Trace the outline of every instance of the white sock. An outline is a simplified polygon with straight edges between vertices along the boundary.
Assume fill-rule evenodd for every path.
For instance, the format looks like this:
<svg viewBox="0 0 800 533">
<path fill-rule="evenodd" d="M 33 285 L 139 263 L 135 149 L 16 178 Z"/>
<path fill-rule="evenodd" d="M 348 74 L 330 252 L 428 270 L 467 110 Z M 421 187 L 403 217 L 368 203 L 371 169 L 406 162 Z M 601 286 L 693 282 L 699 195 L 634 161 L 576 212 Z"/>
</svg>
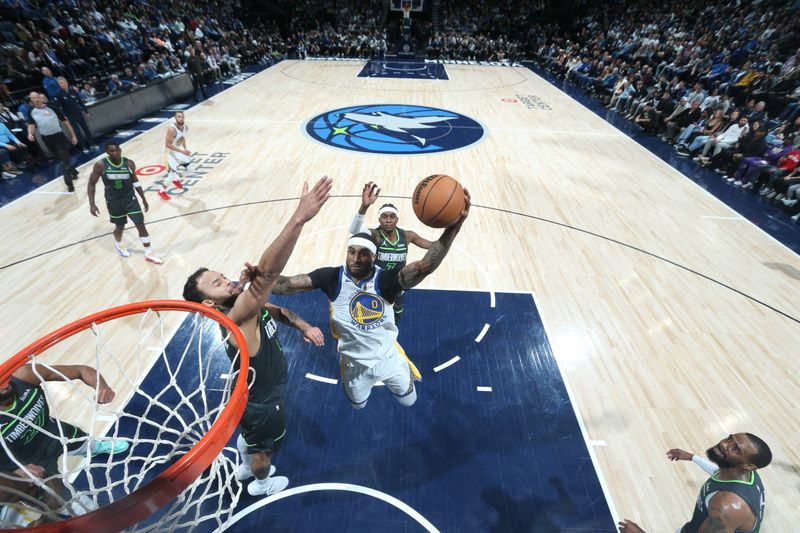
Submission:
<svg viewBox="0 0 800 533">
<path fill-rule="evenodd" d="M 239 452 L 242 462 L 247 468 L 251 468 L 252 462 L 252 456 L 248 453 L 245 441 L 240 434 L 237 438 L 237 448 Z"/>
</svg>

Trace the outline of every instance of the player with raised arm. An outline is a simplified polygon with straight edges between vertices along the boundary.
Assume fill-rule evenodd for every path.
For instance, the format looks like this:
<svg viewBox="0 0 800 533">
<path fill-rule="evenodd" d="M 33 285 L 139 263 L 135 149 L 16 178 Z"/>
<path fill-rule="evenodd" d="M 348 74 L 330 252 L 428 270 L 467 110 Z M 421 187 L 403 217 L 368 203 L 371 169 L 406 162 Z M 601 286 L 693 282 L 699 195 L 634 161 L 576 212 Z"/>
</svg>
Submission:
<svg viewBox="0 0 800 533">
<path fill-rule="evenodd" d="M 691 520 L 682 526 L 677 533 L 757 533 L 763 520 L 765 504 L 764 488 L 757 470 L 768 466 L 773 458 L 770 448 L 762 439 L 749 433 L 736 433 L 729 436 L 705 452 L 708 460 L 680 449 L 670 449 L 666 456 L 673 461 L 683 460 L 692 461 L 712 476 L 701 487 Z M 645 533 L 639 525 L 629 520 L 624 520 L 619 523 L 619 533 Z"/>
<path fill-rule="evenodd" d="M 165 143 L 167 162 L 167 175 L 163 181 L 160 189 L 157 194 L 163 200 L 167 201 L 172 198 L 168 193 L 168 187 L 170 183 L 176 188 L 181 190 L 184 188 L 183 181 L 183 173 L 187 171 L 191 162 L 191 152 L 186 146 L 188 130 L 188 125 L 185 124 L 185 114 L 181 111 L 177 111 L 174 116 L 174 122 L 169 123 L 166 135 Z"/>
<path fill-rule="evenodd" d="M 418 380 L 419 374 L 397 342 L 398 331 L 394 319 L 394 314 L 387 309 L 402 291 L 415 286 L 437 269 L 448 252 L 468 215 L 470 204 L 469 194 L 465 191 L 466 205 L 458 220 L 446 228 L 438 240 L 433 242 L 422 260 L 410 263 L 401 269 L 385 270 L 375 265 L 377 248 L 369 233 L 357 233 L 348 239 L 346 261 L 344 266 L 321 268 L 310 273 L 286 277 L 280 276 L 273 291 L 277 294 L 291 294 L 317 289 L 322 290 L 330 300 L 332 333 L 337 338 L 343 387 L 348 400 L 356 410 L 365 407 L 372 388 L 381 380 L 403 406 L 412 406 L 417 398 L 412 373 Z"/>
<path fill-rule="evenodd" d="M 243 332 L 250 354 L 250 368 L 248 372 L 252 373 L 248 402 L 243 416 L 240 421 L 241 437 L 237 443 L 244 463 L 238 478 L 245 480 L 251 473 L 257 478 L 247 486 L 248 493 L 255 496 L 276 493 L 288 486 L 288 478 L 281 476 L 270 477 L 276 471 L 272 463 L 272 454 L 278 449 L 286 432 L 283 408 L 283 396 L 287 379 L 287 365 L 277 334 L 274 318 L 303 331 L 305 340 L 319 346 L 323 343 L 322 333 L 289 310 L 266 304 L 280 274 L 288 260 L 304 225 L 317 214 L 330 195 L 331 179 L 323 176 L 309 192 L 307 182 L 297 209 L 274 241 L 268 246 L 255 266 L 247 263 L 238 282 L 227 278 L 223 274 L 203 268 L 197 270 L 187 280 L 183 293 L 185 299 L 218 308 L 224 311 Z M 238 369 L 237 346 L 234 338 L 229 338 L 228 354 Z"/>
<path fill-rule="evenodd" d="M 423 238 L 413 231 L 400 229 L 398 225 L 398 209 L 392 204 L 388 203 L 381 206 L 378 212 L 378 227 L 370 229 L 364 228 L 364 218 L 367 211 L 378 199 L 380 192 L 378 185 L 373 182 L 367 182 L 362 191 L 362 203 L 349 228 L 351 234 L 366 232 L 370 233 L 377 246 L 375 265 L 385 270 L 398 270 L 403 268 L 406 264 L 409 242 L 423 249 L 429 249 L 433 242 Z M 395 324 L 398 324 L 404 311 L 404 294 L 400 293 L 395 299 L 393 305 Z"/>
<path fill-rule="evenodd" d="M 131 160 L 121 156 L 122 151 L 118 142 L 108 142 L 105 147 L 106 157 L 94 164 L 87 188 L 91 214 L 95 217 L 99 216 L 100 211 L 95 202 L 95 192 L 97 182 L 102 179 L 107 208 L 109 213 L 110 220 L 115 226 L 114 233 L 115 247 L 120 256 L 128 257 L 132 254 L 122 242 L 122 236 L 128 217 L 132 221 L 137 229 L 141 242 L 144 248 L 146 261 L 161 265 L 164 261 L 154 253 L 149 235 L 145 225 L 143 211 L 136 197 L 136 192 L 140 196 L 145 212 L 150 208 L 141 185 L 135 173 L 136 167 L 135 163 Z"/>
</svg>

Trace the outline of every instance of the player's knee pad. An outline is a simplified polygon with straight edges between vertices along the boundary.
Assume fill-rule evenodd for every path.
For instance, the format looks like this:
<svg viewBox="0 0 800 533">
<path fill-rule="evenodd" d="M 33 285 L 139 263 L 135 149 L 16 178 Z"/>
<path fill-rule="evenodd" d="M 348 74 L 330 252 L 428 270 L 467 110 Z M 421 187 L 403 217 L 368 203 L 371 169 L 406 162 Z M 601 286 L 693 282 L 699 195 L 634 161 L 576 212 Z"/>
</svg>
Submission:
<svg viewBox="0 0 800 533">
<path fill-rule="evenodd" d="M 410 391 L 404 395 L 400 396 L 395 395 L 395 397 L 400 404 L 406 407 L 410 407 L 416 402 L 417 398 L 417 392 L 412 383 L 410 387 Z"/>
</svg>

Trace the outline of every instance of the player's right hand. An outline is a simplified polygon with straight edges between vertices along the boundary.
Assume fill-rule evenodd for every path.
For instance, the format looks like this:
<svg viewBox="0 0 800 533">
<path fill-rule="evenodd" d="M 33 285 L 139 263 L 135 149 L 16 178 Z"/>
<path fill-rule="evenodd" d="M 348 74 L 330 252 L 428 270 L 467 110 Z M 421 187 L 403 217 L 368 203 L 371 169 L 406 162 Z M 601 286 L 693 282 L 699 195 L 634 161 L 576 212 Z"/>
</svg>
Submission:
<svg viewBox="0 0 800 533">
<path fill-rule="evenodd" d="M 684 460 L 689 461 L 693 459 L 693 454 L 684 450 L 675 448 L 677 449 L 670 449 L 666 454 L 668 459 L 673 461 Z"/>
<path fill-rule="evenodd" d="M 239 281 L 239 287 L 243 289 L 245 284 L 254 280 L 260 275 L 263 275 L 263 271 L 256 264 L 255 266 L 251 264 L 246 262 L 245 264 L 245 268 L 241 271 Z"/>
<path fill-rule="evenodd" d="M 90 208 L 90 212 L 93 216 L 97 217 L 98 216 L 100 212 L 98 207 L 95 205 L 91 205 Z"/>
<path fill-rule="evenodd" d="M 467 189 L 464 187 L 465 206 L 461 213 L 460 217 L 454 222 L 450 226 L 460 227 L 468 216 L 471 205 L 471 197 Z"/>
<path fill-rule="evenodd" d="M 638 524 L 628 519 L 624 519 L 618 523 L 618 529 L 619 533 L 645 533 Z"/>
<path fill-rule="evenodd" d="M 317 215 L 323 204 L 329 199 L 332 185 L 332 179 L 327 176 L 323 176 L 309 191 L 308 182 L 304 182 L 303 189 L 299 205 L 295 213 L 303 223 L 307 222 Z"/>
<path fill-rule="evenodd" d="M 379 196 L 381 189 L 373 182 L 371 181 L 364 185 L 362 192 L 362 207 L 368 207 L 375 203 Z"/>
<path fill-rule="evenodd" d="M 45 471 L 43 467 L 38 465 L 32 464 L 27 464 L 26 467 L 29 472 L 34 476 L 38 478 L 43 478 L 45 474 Z M 19 468 L 14 471 L 19 477 L 29 477 L 28 473 L 24 472 L 22 468 Z"/>
</svg>

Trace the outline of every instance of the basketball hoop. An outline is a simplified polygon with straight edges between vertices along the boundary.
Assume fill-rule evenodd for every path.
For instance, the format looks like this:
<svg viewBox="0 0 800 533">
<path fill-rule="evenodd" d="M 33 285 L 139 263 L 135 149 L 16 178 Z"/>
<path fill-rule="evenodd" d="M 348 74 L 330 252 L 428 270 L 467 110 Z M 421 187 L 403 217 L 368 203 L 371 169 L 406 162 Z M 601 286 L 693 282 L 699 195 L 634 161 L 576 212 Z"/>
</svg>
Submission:
<svg viewBox="0 0 800 533">
<path fill-rule="evenodd" d="M 401 4 L 401 9 L 403 12 L 403 18 L 406 19 L 410 19 L 410 15 L 412 7 L 412 5 L 411 1 L 408 1 L 404 0 Z"/>
<path fill-rule="evenodd" d="M 61 441 L 64 448 L 57 475 L 42 479 L 16 478 L 46 490 L 48 480 L 58 476 L 65 489 L 61 513 L 76 501 L 94 500 L 96 510 L 63 520 L 42 503 L 35 512 L 56 522 L 26 529 L 37 532 L 74 531 L 120 531 L 139 523 L 138 531 L 189 529 L 206 520 L 215 520 L 219 526 L 232 514 L 242 489 L 235 479 L 239 459 L 235 449 L 226 447 L 244 411 L 248 396 L 247 383 L 248 354 L 243 334 L 227 316 L 211 307 L 184 301 L 157 300 L 134 303 L 105 310 L 73 322 L 39 339 L 0 365 L 0 383 L 10 379 L 13 372 L 29 362 L 34 373 L 50 367 L 45 352 L 66 341 L 62 348 L 87 359 L 85 351 L 75 346 L 88 337 L 94 345 L 92 364 L 118 394 L 109 406 L 99 406 L 81 381 L 44 381 L 41 386 L 53 417 L 60 420 L 66 403 L 75 402 L 79 424 L 91 440 L 111 432 L 112 438 L 129 441 L 130 447 L 126 453 L 112 453 L 106 461 L 90 461 L 76 468 L 68 467 L 66 453 L 69 437 L 40 432 Z M 164 329 L 173 323 L 191 331 L 185 347 L 168 346 Z M 1 506 L 31 509 L 31 503 L 8 492 L 0 494 Z M 237 365 L 227 357 L 224 344 L 232 335 L 240 349 Z M 155 372 L 169 383 L 149 385 L 140 380 Z M 122 352 L 112 349 L 113 339 L 129 340 L 138 334 L 135 346 L 123 342 Z M 93 426 L 112 418 L 111 430 L 94 430 Z M 143 406 L 143 414 L 130 413 L 131 405 L 137 402 Z M 204 502 L 214 507 L 209 516 L 199 511 Z M 70 362 L 56 354 L 58 365 Z M 220 340 L 220 325 L 228 335 Z M 101 325 L 114 320 L 114 329 Z M 132 356 L 123 352 L 125 348 L 135 352 Z M 10 457 L 6 442 L 0 442 Z M 152 514 L 158 521 L 147 523 Z M 159 412 L 162 419 L 150 420 Z M 147 347 L 154 338 L 158 345 Z M 115 402 L 126 396 L 127 402 Z"/>
</svg>

